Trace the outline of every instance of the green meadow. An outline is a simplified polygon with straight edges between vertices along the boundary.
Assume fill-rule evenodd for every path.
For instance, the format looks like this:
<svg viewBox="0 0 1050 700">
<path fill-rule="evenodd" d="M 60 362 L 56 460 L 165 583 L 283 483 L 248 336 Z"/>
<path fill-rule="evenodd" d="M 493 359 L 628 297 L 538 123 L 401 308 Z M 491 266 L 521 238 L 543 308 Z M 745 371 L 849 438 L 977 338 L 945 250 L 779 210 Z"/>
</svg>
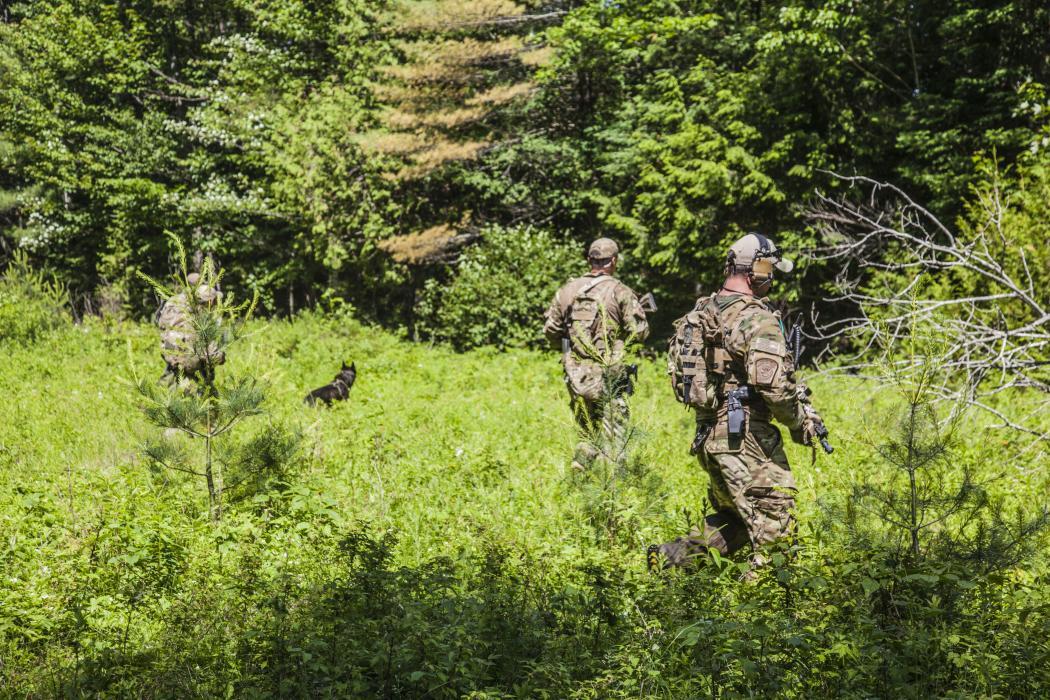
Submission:
<svg viewBox="0 0 1050 700">
<path fill-rule="evenodd" d="M 924 558 L 903 557 L 904 535 L 853 498 L 857 484 L 893 484 L 879 452 L 897 398 L 893 388 L 846 377 L 814 376 L 811 382 L 837 449 L 831 457 L 788 445 L 799 488 L 799 539 L 777 551 L 756 582 L 741 582 L 742 561 L 712 561 L 693 574 L 648 575 L 644 566 L 644 546 L 683 534 L 703 513 L 707 479 L 687 452 L 693 418 L 673 400 L 660 356 L 643 361 L 633 406 L 628 461 L 578 475 L 567 466 L 575 438 L 555 353 L 452 349 L 409 342 L 346 317 L 305 314 L 292 321 L 254 322 L 219 374 L 260 376 L 267 387 L 266 411 L 230 431 L 222 460 L 257 433 L 299 435 L 298 447 L 279 476 L 255 488 L 230 493 L 222 522 L 211 524 L 202 480 L 157 466 L 142 448 L 160 430 L 145 421 L 134 380 L 161 375 L 156 332 L 150 325 L 85 322 L 20 346 L 5 344 L 0 407 L 0 695 L 7 697 L 376 697 L 505 698 L 710 697 L 1036 697 L 1050 685 L 1047 559 L 1037 532 L 1015 561 L 996 567 L 934 545 L 942 532 L 1010 521 L 1018 504 L 1031 516 L 1047 493 L 1046 454 L 979 415 L 965 417 L 939 485 L 950 491 L 956 475 L 971 467 L 1001 512 L 965 514 L 924 532 Z M 356 361 L 359 375 L 347 402 L 313 410 L 301 402 L 307 391 L 330 380 L 343 359 Z M 1023 411 L 1023 393 L 1002 402 L 1007 410 Z"/>
</svg>

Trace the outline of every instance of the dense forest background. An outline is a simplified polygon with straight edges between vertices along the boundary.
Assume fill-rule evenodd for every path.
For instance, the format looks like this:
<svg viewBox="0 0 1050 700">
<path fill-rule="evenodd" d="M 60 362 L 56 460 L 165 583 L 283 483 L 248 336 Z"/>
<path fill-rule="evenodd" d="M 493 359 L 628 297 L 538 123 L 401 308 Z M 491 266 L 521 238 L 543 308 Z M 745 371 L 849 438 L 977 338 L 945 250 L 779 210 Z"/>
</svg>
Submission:
<svg viewBox="0 0 1050 700">
<path fill-rule="evenodd" d="M 717 277 L 726 242 L 751 229 L 765 231 L 801 257 L 819 241 L 802 212 L 815 193 L 841 187 L 828 171 L 893 182 L 950 225 L 965 217 L 975 192 L 994 187 L 1027 208 L 1045 198 L 1049 122 L 1050 8 L 1034 0 L 968 2 L 659 0 L 574 2 L 322 0 L 271 2 L 168 0 L 43 0 L 0 5 L 0 257 L 21 250 L 68 286 L 78 309 L 144 316 L 157 305 L 139 271 L 162 276 L 173 269 L 166 233 L 219 258 L 231 286 L 257 291 L 264 311 L 283 315 L 308 306 L 350 303 L 362 317 L 463 346 L 535 342 L 535 307 L 580 261 L 585 242 L 603 234 L 622 242 L 624 275 L 640 289 L 653 289 L 673 313 Z M 786 297 L 804 306 L 825 294 L 835 270 L 811 260 L 786 285 Z M 1043 248 L 1045 229 L 1016 231 L 1020 245 Z"/>
<path fill-rule="evenodd" d="M 596 0 L 546 3 L 503 0 L 0 0 L 0 469 L 0 697 L 225 698 L 823 698 L 1046 698 L 1050 684 L 1050 116 L 1050 5 L 1034 0 Z M 586 242 L 603 235 L 620 241 L 622 277 L 659 298 L 650 343 L 660 345 L 699 289 L 717 285 L 727 242 L 753 228 L 773 236 L 798 264 L 774 294 L 807 318 L 801 376 L 836 446 L 831 455 L 784 441 L 798 486 L 796 535 L 762 549 L 768 565 L 752 569 L 747 552 L 699 559 L 696 571 L 647 571 L 646 547 L 684 534 L 709 512 L 707 475 L 688 451 L 698 425 L 669 392 L 664 359 L 641 351 L 627 427 L 583 436 L 600 456 L 587 471 L 568 466 L 578 436 L 554 353 L 540 350 L 540 315 L 554 288 L 582 268 Z M 222 298 L 190 307 L 196 357 L 225 359 L 195 387 L 167 379 L 152 314 L 161 298 L 190 292 L 185 259 L 200 251 L 206 283 L 221 279 Z M 311 408 L 302 399 L 344 363 L 360 371 L 345 401 Z"/>
</svg>

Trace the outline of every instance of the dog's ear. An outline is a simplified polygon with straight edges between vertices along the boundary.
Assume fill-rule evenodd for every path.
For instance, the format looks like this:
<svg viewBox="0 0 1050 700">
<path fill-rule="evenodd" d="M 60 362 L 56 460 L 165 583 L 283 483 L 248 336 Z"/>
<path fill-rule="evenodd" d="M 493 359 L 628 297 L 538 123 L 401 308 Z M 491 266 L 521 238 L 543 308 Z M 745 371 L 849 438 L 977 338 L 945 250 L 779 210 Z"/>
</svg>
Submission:
<svg viewBox="0 0 1050 700">
<path fill-rule="evenodd" d="M 344 359 L 342 362 L 341 369 L 344 370 L 350 369 Z"/>
<path fill-rule="evenodd" d="M 352 371 L 356 373 L 356 363 L 354 362 L 352 362 L 349 368 Z"/>
</svg>

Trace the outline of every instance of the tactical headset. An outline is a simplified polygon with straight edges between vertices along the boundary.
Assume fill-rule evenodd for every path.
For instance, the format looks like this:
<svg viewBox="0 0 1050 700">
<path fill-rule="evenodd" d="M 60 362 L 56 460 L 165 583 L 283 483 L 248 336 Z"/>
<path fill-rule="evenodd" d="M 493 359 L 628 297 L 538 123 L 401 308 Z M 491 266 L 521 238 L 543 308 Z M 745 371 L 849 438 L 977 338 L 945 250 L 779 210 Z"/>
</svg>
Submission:
<svg viewBox="0 0 1050 700">
<path fill-rule="evenodd" d="M 771 282 L 773 277 L 774 263 L 774 258 L 779 256 L 768 238 L 756 232 L 751 232 L 758 238 L 760 249 L 753 258 L 750 275 L 752 279 L 752 284 L 761 284 Z"/>
</svg>

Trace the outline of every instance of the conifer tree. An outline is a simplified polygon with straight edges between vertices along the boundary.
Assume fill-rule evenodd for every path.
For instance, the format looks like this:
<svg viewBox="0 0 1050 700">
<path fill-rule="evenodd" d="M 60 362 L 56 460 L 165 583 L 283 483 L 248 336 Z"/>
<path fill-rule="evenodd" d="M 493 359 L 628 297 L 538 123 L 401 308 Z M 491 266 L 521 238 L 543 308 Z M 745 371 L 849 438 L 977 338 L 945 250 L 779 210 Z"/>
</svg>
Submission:
<svg viewBox="0 0 1050 700">
<path fill-rule="evenodd" d="M 189 376 L 176 377 L 176 381 L 158 383 L 149 377 L 136 382 L 146 419 L 165 432 L 144 446 L 151 466 L 187 474 L 203 479 L 207 487 L 210 517 L 214 523 L 222 518 L 224 493 L 234 486 L 265 481 L 268 474 L 281 471 L 298 447 L 298 437 L 279 429 L 268 429 L 239 447 L 227 441 L 234 429 L 246 419 L 261 414 L 265 393 L 263 382 L 249 375 L 220 377 L 218 372 L 231 348 L 242 338 L 243 325 L 255 308 L 255 299 L 238 303 L 230 293 L 201 296 L 200 289 L 219 290 L 223 272 L 208 258 L 203 261 L 198 278 L 191 277 L 184 250 L 180 242 L 173 238 L 180 270 L 169 285 L 147 278 L 163 299 L 183 298 L 189 337 L 185 347 L 192 365 L 200 369 Z"/>
<path fill-rule="evenodd" d="M 971 463 L 958 459 L 965 410 L 941 411 L 943 386 L 959 379 L 939 358 L 944 357 L 944 347 L 953 341 L 943 332 L 916 324 L 906 339 L 894 346 L 889 371 L 898 398 L 888 422 L 873 445 L 885 468 L 855 484 L 845 521 L 854 536 L 869 543 L 893 546 L 895 561 L 916 563 L 929 558 L 962 564 L 985 574 L 1018 564 L 1040 548 L 1050 521 L 1050 513 L 1044 504 L 1031 509 L 1024 504 L 1009 505 L 1006 499 L 988 487 L 1003 476 L 1003 472 L 979 480 Z M 869 512 L 880 525 L 868 532 L 855 509 Z M 1004 473 L 1012 461 L 998 454 L 987 456 L 1001 460 Z"/>
<path fill-rule="evenodd" d="M 531 77 L 536 68 L 548 62 L 548 52 L 536 30 L 563 13 L 558 10 L 534 10 L 510 0 L 405 0 L 395 5 L 389 23 L 400 62 L 382 68 L 383 81 L 374 90 L 385 107 L 381 119 L 383 130 L 365 135 L 365 146 L 374 152 L 392 156 L 398 165 L 391 176 L 399 182 L 412 182 L 432 174 L 448 164 L 473 160 L 514 138 L 512 122 L 506 117 L 510 109 L 520 104 L 535 90 Z M 455 244 L 465 242 L 464 232 L 471 220 L 458 211 L 430 228 L 387 239 L 381 246 L 401 262 L 418 263 L 437 258 Z"/>
</svg>

